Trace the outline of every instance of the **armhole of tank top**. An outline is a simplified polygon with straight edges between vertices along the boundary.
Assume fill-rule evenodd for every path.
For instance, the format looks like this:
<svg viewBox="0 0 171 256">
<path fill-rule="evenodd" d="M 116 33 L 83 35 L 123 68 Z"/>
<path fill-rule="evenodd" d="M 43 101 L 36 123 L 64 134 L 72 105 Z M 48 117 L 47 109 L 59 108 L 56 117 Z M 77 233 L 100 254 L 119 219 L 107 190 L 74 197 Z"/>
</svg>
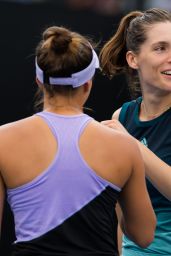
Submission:
<svg viewBox="0 0 171 256">
<path fill-rule="evenodd" d="M 119 116 L 119 120 L 123 125 L 124 122 L 127 110 L 131 103 L 132 102 L 128 102 L 124 103 L 121 109 Z"/>
<path fill-rule="evenodd" d="M 86 121 L 84 122 L 80 128 L 79 132 L 78 133 L 78 140 L 79 140 L 82 133 L 86 127 L 93 119 L 94 118 L 88 117 Z M 78 141 L 78 143 L 79 143 L 79 142 Z"/>
</svg>

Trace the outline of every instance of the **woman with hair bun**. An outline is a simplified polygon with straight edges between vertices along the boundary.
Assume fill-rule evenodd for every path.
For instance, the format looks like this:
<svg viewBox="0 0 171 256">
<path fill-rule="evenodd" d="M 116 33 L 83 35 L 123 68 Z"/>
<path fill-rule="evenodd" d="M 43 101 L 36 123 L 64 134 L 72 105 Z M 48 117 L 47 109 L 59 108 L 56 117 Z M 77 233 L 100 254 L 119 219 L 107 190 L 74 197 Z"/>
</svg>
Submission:
<svg viewBox="0 0 171 256">
<path fill-rule="evenodd" d="M 123 239 L 123 256 L 134 256 L 138 255 L 145 256 L 171 255 L 171 13 L 161 9 L 153 8 L 143 12 L 139 11 L 134 11 L 129 13 L 123 17 L 116 32 L 113 36 L 104 46 L 100 54 L 102 67 L 104 73 L 111 77 L 116 74 L 124 73 L 128 76 L 128 80 L 131 92 L 137 93 L 137 89 L 141 96 L 129 102 L 124 103 L 122 107 L 114 112 L 112 120 L 105 121 L 102 123 L 114 129 L 131 135 L 135 138 L 143 157 L 147 180 L 147 186 L 152 203 L 157 219 L 157 225 L 155 234 L 155 238 L 148 248 L 144 249 L 135 244 L 126 234 Z"/>
<path fill-rule="evenodd" d="M 42 93 L 43 111 L 24 119 L 0 127 L 0 209 L 2 209 L 3 199 L 6 187 L 7 198 L 14 215 L 16 236 L 16 240 L 13 245 L 13 256 L 52 256 L 63 255 L 80 256 L 89 255 L 93 256 L 108 255 L 118 255 L 117 240 L 117 219 L 115 211 L 115 205 L 118 200 L 123 212 L 123 217 L 120 221 L 125 233 L 139 246 L 146 247 L 152 242 L 156 222 L 155 217 L 146 188 L 144 170 L 141 155 L 135 142 L 128 136 L 114 131 L 104 126 L 89 116 L 83 113 L 83 107 L 90 93 L 92 86 L 92 79 L 99 64 L 98 58 L 89 41 L 79 34 L 62 27 L 50 27 L 43 32 L 43 37 L 36 49 L 36 79 L 39 89 Z"/>
</svg>

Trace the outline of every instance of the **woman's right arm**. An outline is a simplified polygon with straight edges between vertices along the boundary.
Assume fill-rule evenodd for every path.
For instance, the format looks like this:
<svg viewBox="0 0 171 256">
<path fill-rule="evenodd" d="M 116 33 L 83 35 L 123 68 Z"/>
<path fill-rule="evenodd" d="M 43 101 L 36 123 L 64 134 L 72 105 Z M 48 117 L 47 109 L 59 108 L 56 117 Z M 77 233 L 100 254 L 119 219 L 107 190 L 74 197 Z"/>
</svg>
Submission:
<svg viewBox="0 0 171 256">
<path fill-rule="evenodd" d="M 141 247 L 145 248 L 153 241 L 156 223 L 156 219 L 146 187 L 145 179 L 145 175 L 143 161 L 138 147 L 136 143 L 131 139 L 129 144 L 130 160 L 133 163 L 131 175 L 130 176 L 122 190 L 119 197 L 119 204 L 121 208 L 123 214 L 121 218 L 120 224 L 122 229 L 126 236 L 127 236 L 137 244 Z"/>
</svg>

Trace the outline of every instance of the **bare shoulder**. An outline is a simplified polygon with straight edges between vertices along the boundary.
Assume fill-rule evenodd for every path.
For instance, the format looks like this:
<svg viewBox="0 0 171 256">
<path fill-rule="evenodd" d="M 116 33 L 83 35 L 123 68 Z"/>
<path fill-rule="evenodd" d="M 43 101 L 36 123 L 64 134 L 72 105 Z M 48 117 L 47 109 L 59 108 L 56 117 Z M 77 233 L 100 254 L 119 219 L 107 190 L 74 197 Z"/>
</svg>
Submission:
<svg viewBox="0 0 171 256">
<path fill-rule="evenodd" d="M 32 115 L 31 117 L 26 118 L 18 120 L 18 121 L 11 122 L 0 126 L 0 134 L 3 134 L 7 132 L 12 132 L 24 127 L 29 122 L 33 119 Z"/>
<path fill-rule="evenodd" d="M 92 129 L 94 126 L 94 132 L 93 130 L 94 136 L 94 138 L 98 137 L 97 138 L 98 141 L 100 137 L 100 142 L 104 143 L 107 146 L 113 150 L 115 147 L 118 152 L 120 151 L 121 153 L 126 152 L 130 155 L 132 151 L 133 151 L 135 154 L 137 150 L 139 152 L 138 146 L 134 138 L 128 134 L 124 133 L 123 132 L 118 130 L 112 129 L 98 122 L 94 121 L 92 124 Z"/>
<path fill-rule="evenodd" d="M 118 109 L 113 113 L 112 118 L 113 119 L 117 119 L 118 121 L 121 110 L 121 108 L 120 108 Z"/>
<path fill-rule="evenodd" d="M 86 133 L 84 139 L 85 143 L 89 149 L 88 152 L 92 152 L 87 159 L 91 166 L 104 178 L 116 185 L 116 183 L 119 187 L 123 187 L 125 183 L 128 179 L 134 167 L 140 160 L 140 153 L 136 142 L 130 135 L 117 130 L 112 129 L 100 123 L 94 121 L 90 123 L 89 128 Z"/>
<path fill-rule="evenodd" d="M 26 135 L 30 134 L 33 128 L 36 124 L 36 118 L 33 116 L 26 118 L 13 122 L 5 124 L 1 126 L 0 127 L 0 147 L 3 146 L 9 142 L 21 141 L 24 138 L 26 138 Z"/>
</svg>

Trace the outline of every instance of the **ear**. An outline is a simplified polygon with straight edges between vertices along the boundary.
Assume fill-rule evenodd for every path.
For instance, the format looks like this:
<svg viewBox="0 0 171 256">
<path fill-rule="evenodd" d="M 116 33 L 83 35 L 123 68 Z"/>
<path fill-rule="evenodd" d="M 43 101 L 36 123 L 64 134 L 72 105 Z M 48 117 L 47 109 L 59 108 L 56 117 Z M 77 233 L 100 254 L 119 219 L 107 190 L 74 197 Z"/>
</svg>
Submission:
<svg viewBox="0 0 171 256">
<path fill-rule="evenodd" d="M 126 59 L 129 66 L 130 67 L 133 69 L 138 69 L 137 55 L 132 52 L 133 51 L 128 51 L 126 54 Z"/>
<path fill-rule="evenodd" d="M 92 86 L 92 80 L 90 80 L 86 82 L 83 86 L 84 92 L 89 92 L 91 90 Z"/>
<path fill-rule="evenodd" d="M 35 81 L 36 79 L 36 85 L 37 83 L 38 87 L 42 89 L 42 85 L 43 86 L 41 82 L 39 81 L 37 77 L 36 77 Z"/>
</svg>

